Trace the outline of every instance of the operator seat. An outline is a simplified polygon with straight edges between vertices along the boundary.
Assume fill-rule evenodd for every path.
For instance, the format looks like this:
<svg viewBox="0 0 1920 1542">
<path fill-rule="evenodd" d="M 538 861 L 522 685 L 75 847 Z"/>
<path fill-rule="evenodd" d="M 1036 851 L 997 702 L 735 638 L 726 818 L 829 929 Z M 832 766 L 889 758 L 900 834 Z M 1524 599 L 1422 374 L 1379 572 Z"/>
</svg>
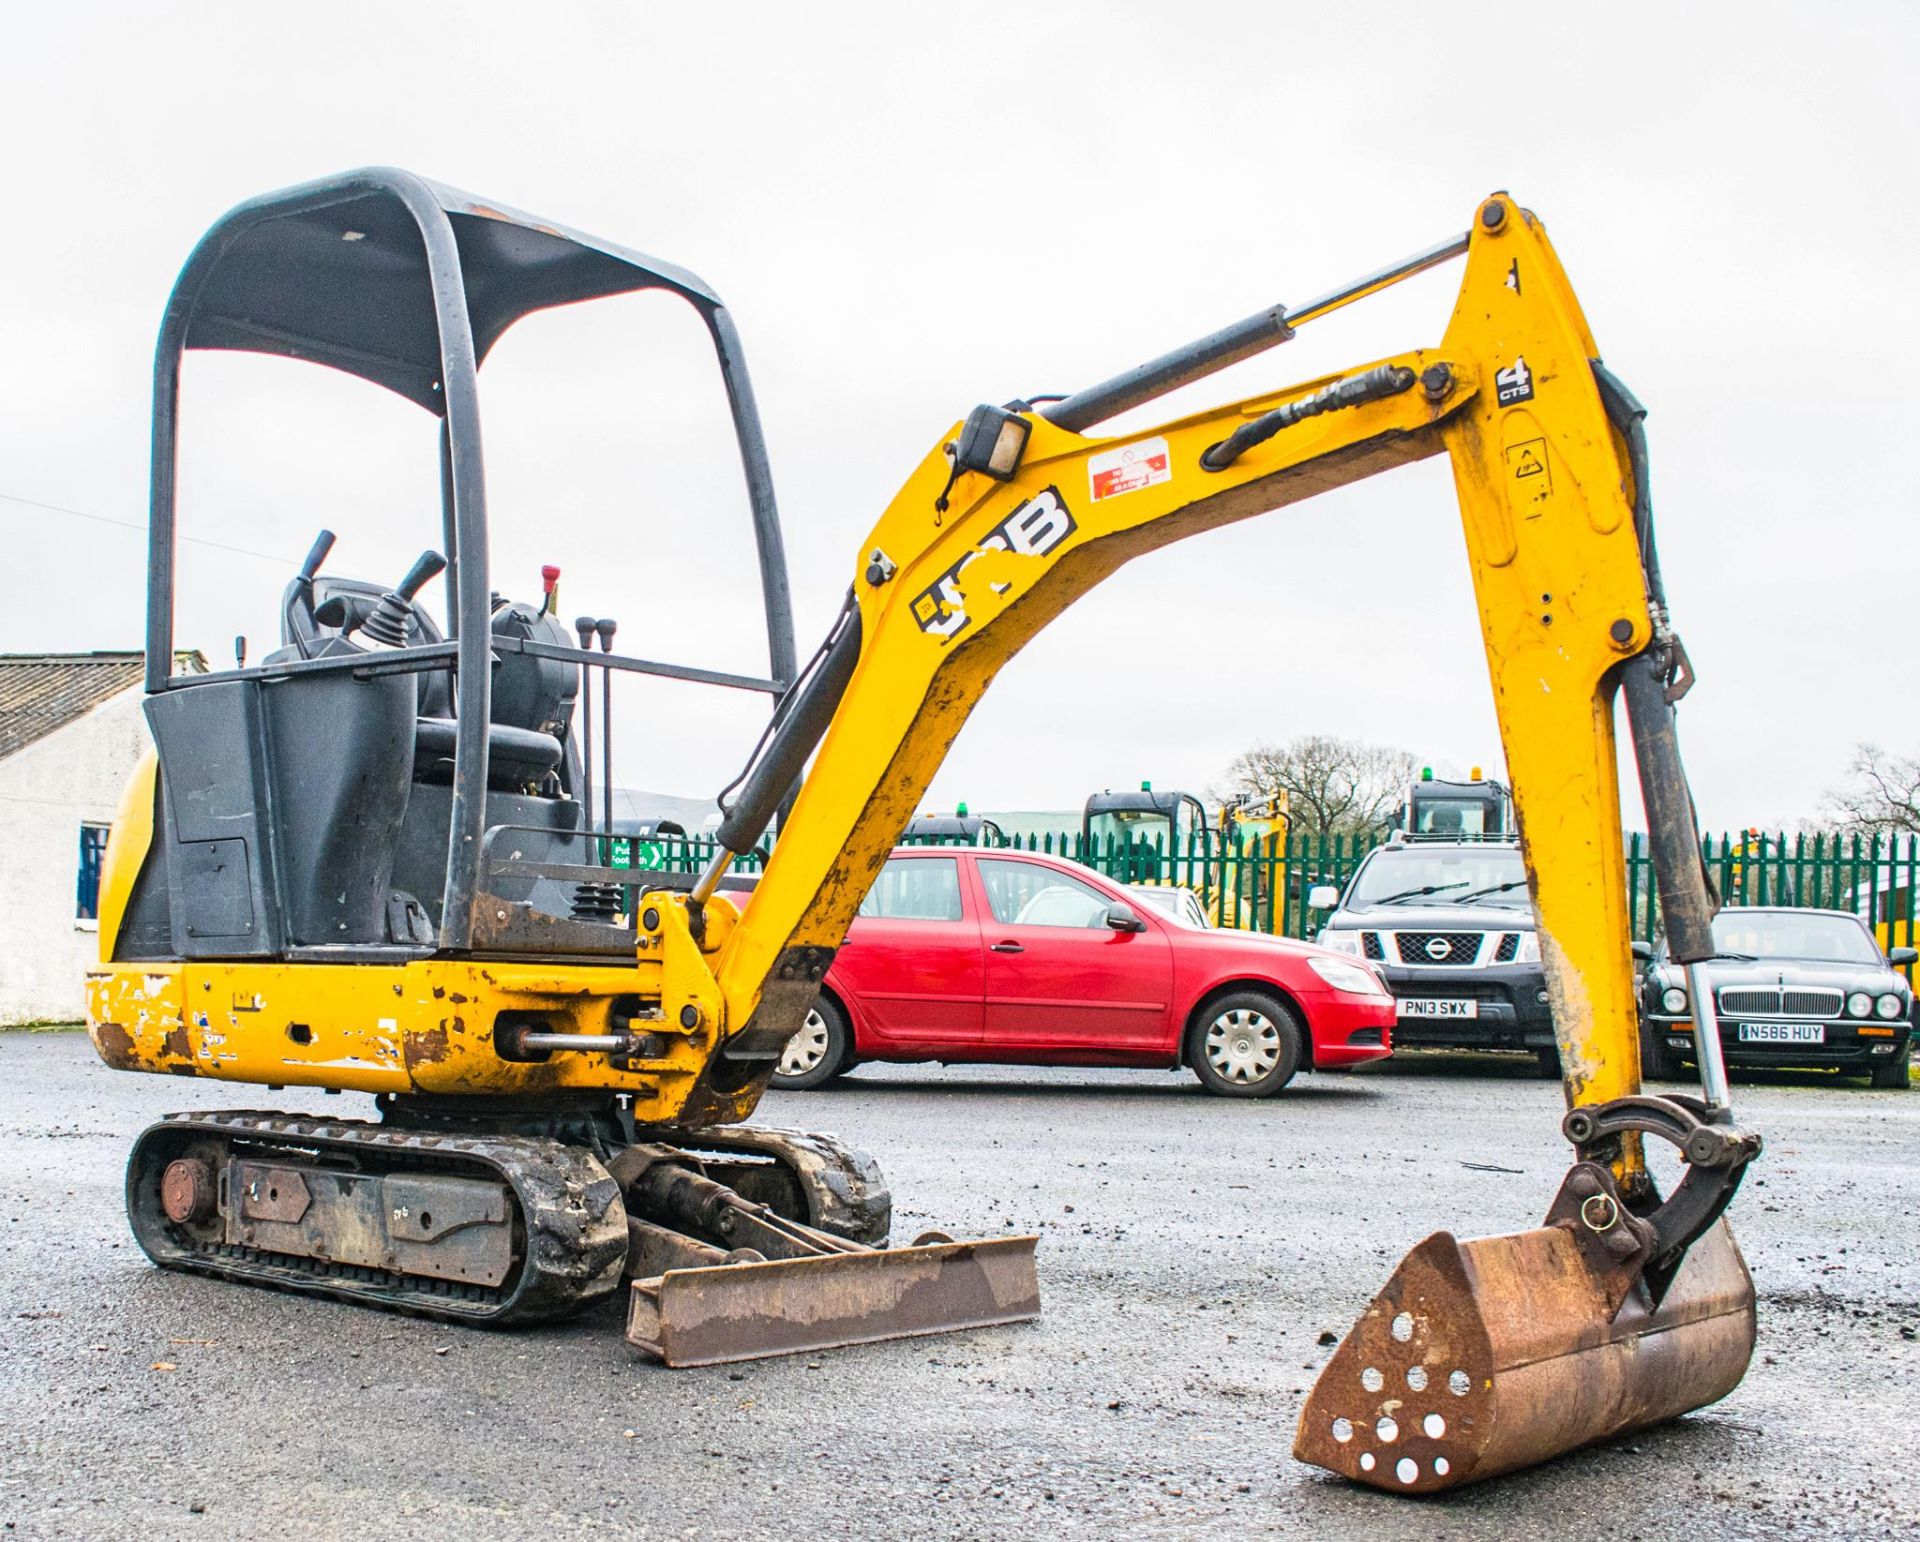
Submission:
<svg viewBox="0 0 1920 1542">
<path fill-rule="evenodd" d="M 495 664 L 489 744 L 488 788 L 515 792 L 547 783 L 563 762 L 576 691 L 575 671 L 560 661 L 508 652 Z M 283 647 L 262 662 L 270 663 L 362 651 L 352 636 L 375 611 L 389 586 L 358 579 L 319 574 L 304 594 L 296 582 L 283 605 Z M 418 691 L 412 779 L 444 784 L 452 781 L 456 732 L 456 697 L 452 671 L 438 668 L 415 675 Z M 496 635 L 569 645 L 575 640 L 558 621 L 533 607 L 495 597 L 492 628 Z M 443 631 L 417 599 L 410 604 L 406 641 L 410 647 L 443 642 Z"/>
<path fill-rule="evenodd" d="M 488 785 L 492 790 L 515 791 L 545 783 L 561 766 L 577 693 L 577 671 L 563 661 L 513 651 L 501 654 L 494 667 L 489 732 Z M 445 673 L 431 676 L 442 687 L 443 697 L 431 707 L 424 689 L 415 738 L 415 780 L 451 782 L 456 731 L 454 704 Z M 531 605 L 496 598 L 490 627 L 495 636 L 570 646 L 576 641 L 556 618 Z"/>
</svg>

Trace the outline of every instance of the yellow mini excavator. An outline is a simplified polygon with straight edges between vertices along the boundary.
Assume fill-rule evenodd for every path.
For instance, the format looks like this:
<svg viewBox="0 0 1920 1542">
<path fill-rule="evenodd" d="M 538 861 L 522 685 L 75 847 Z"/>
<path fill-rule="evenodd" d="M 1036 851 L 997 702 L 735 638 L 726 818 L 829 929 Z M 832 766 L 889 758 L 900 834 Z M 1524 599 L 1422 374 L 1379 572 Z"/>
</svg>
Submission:
<svg viewBox="0 0 1920 1542">
<path fill-rule="evenodd" d="M 795 670 L 778 525 L 752 396 L 729 313 L 692 273 L 395 171 L 362 171 L 238 206 L 196 247 L 172 294 L 159 339 L 153 440 L 147 710 L 157 752 L 128 786 L 106 857 L 88 1020 L 98 1054 L 118 1069 L 375 1094 L 378 1122 L 227 1111 L 165 1117 L 135 1142 L 125 1185 L 132 1231 L 157 1265 L 471 1322 L 530 1322 L 627 1291 L 630 1342 L 677 1365 L 1025 1319 L 1039 1310 L 1032 1237 L 887 1245 L 888 1193 L 872 1161 L 829 1138 L 746 1125 L 860 902 L 968 714 L 1006 659 L 1093 583 L 1153 548 L 1430 455 L 1451 458 L 1551 991 L 1574 1160 L 1539 1229 L 1469 1242 L 1441 1232 L 1415 1247 L 1329 1363 L 1300 1417 L 1296 1454 L 1356 1480 L 1403 1492 L 1444 1489 L 1674 1416 L 1724 1396 L 1744 1374 L 1754 1336 L 1753 1287 L 1721 1214 L 1760 1142 L 1731 1119 L 1713 1012 L 1709 891 L 1675 739 L 1673 703 L 1692 680 L 1660 587 L 1641 408 L 1605 366 L 1539 220 L 1502 193 L 1478 206 L 1469 231 L 1293 310 L 1276 306 L 1074 396 L 977 408 L 930 449 L 860 548 L 843 609 L 813 659 Z M 529 311 L 642 289 L 678 294 L 706 321 L 729 395 L 758 535 L 771 673 L 763 679 L 612 654 L 610 633 L 492 593 L 476 388 L 478 362 Z M 284 594 L 281 647 L 249 667 L 172 677 L 178 372 L 186 349 L 244 349 L 323 363 L 388 387 L 440 419 L 443 545 L 394 586 L 328 576 L 326 534 Z M 712 862 L 682 878 L 613 865 L 606 758 L 598 815 L 583 716 L 616 669 L 765 692 L 777 705 L 726 807 Z M 1465 259 L 1457 307 L 1439 344 L 1108 439 L 1094 425 L 1274 345 L 1351 302 L 1451 259 Z M 1614 740 L 1615 695 L 1631 723 L 1672 955 L 1692 970 L 1703 1097 L 1641 1096 Z M 757 887 L 729 888 L 732 857 L 752 850 L 788 808 Z M 1662 1196 L 1643 1160 L 1649 1134 L 1679 1148 L 1685 1177 Z M 444 568 L 444 624 L 418 597 Z"/>
</svg>

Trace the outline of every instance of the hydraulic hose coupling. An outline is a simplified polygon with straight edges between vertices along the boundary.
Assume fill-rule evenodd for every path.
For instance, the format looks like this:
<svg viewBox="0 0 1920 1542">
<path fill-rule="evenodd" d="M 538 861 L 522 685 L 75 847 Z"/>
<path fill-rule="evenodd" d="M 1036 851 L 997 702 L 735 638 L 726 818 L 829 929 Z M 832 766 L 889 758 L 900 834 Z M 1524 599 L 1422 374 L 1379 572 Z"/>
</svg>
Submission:
<svg viewBox="0 0 1920 1542">
<path fill-rule="evenodd" d="M 1327 412 L 1351 408 L 1411 389 L 1417 373 L 1407 365 L 1382 365 L 1336 382 L 1301 400 L 1287 403 L 1235 430 L 1227 439 L 1208 448 L 1199 459 L 1204 470 L 1218 472 L 1229 468 L 1242 454 L 1295 423 Z"/>
</svg>

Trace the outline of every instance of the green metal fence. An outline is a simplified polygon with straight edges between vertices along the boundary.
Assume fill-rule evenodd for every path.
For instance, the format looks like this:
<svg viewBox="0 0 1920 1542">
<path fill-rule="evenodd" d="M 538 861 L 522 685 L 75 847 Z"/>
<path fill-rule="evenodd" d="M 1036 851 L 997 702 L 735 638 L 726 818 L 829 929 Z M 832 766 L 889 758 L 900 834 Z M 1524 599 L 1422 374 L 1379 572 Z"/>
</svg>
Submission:
<svg viewBox="0 0 1920 1542">
<path fill-rule="evenodd" d="M 717 850 L 717 844 L 712 838 L 693 836 L 613 837 L 606 842 L 608 849 L 607 866 L 671 873 L 699 873 Z M 757 872 L 764 866 L 765 852 L 755 851 L 736 856 L 729 870 L 737 872 Z"/>
<path fill-rule="evenodd" d="M 1831 833 L 1769 834 L 1751 831 L 1705 838 L 1702 848 L 1710 874 L 1725 904 L 1810 906 L 1851 912 L 1870 925 L 1883 949 L 1913 945 L 1916 887 L 1920 874 L 1920 838 Z M 1650 861 L 1640 836 L 1629 839 L 1628 866 L 1636 935 L 1651 940 L 1659 933 L 1658 907 Z"/>
<path fill-rule="evenodd" d="M 1302 938 L 1316 933 L 1325 915 L 1308 910 L 1306 899 L 1316 885 L 1342 887 L 1379 839 L 1363 835 L 1278 835 L 1230 841 L 1210 832 L 1170 848 L 1164 840 L 1087 841 L 1077 830 L 1011 836 L 992 844 L 1002 849 L 1039 852 L 1079 863 L 1118 882 L 1180 885 L 1195 892 L 1215 924 Z M 1872 927 L 1883 949 L 1914 945 L 1916 898 L 1920 893 L 1920 837 L 1822 833 L 1790 835 L 1746 832 L 1705 837 L 1701 846 L 1707 867 L 1725 903 L 1813 906 L 1856 913 Z M 613 841 L 613 865 L 680 873 L 700 871 L 715 850 L 713 841 L 695 836 Z M 1659 937 L 1659 906 L 1645 837 L 1635 833 L 1627 838 L 1626 866 L 1634 936 L 1651 941 Z M 757 851 L 735 860 L 736 871 L 757 872 L 765 858 Z M 929 838 L 911 844 L 957 844 L 949 838 Z"/>
</svg>

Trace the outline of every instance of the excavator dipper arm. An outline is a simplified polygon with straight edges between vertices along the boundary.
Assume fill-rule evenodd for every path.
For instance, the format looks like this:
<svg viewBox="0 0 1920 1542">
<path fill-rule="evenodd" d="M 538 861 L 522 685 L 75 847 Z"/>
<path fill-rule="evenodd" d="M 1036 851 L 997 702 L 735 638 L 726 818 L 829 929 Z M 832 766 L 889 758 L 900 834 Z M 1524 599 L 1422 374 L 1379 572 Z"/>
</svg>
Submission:
<svg viewBox="0 0 1920 1542">
<path fill-rule="evenodd" d="M 1752 1288 L 1719 1214 L 1759 1141 L 1731 1127 L 1724 1103 L 1642 1098 L 1612 702 L 1624 678 L 1676 956 L 1709 957 L 1711 907 L 1672 731 L 1672 685 L 1684 657 L 1670 629 L 1653 554 L 1637 406 L 1609 375 L 1541 223 L 1501 194 L 1481 205 L 1471 233 L 1290 316 L 1278 308 L 1050 409 L 980 408 L 922 460 L 866 540 L 847 604 L 809 674 L 790 696 L 719 834 L 722 851 L 691 892 L 647 896 L 662 935 L 664 1013 L 720 1024 L 720 1041 L 682 1115 L 690 1123 L 739 1121 L 751 1112 L 787 1038 L 799 1027 L 850 921 L 956 735 L 1001 666 L 1069 604 L 1130 559 L 1186 536 L 1267 512 L 1441 452 L 1453 468 L 1490 676 L 1520 823 L 1578 1161 L 1544 1228 L 1462 1245 L 1443 1232 L 1413 1253 L 1331 1364 L 1302 1419 L 1298 1454 L 1360 1480 L 1405 1490 L 1445 1488 L 1711 1402 L 1739 1381 L 1752 1345 Z M 1084 435 L 1091 423 L 1286 339 L 1297 324 L 1464 250 L 1464 281 L 1441 344 L 1112 439 Z M 798 799 L 744 915 L 715 893 L 730 854 L 749 850 L 799 777 Z M 1691 1166 L 1684 1191 L 1663 1205 L 1643 1166 L 1645 1132 L 1676 1141 Z M 1400 1436 L 1409 1385 L 1446 1387 L 1454 1389 Z M 1579 1413 L 1544 1425 L 1542 1410 L 1563 1398 Z M 1400 1386 L 1381 1387 L 1387 1348 Z"/>
</svg>

